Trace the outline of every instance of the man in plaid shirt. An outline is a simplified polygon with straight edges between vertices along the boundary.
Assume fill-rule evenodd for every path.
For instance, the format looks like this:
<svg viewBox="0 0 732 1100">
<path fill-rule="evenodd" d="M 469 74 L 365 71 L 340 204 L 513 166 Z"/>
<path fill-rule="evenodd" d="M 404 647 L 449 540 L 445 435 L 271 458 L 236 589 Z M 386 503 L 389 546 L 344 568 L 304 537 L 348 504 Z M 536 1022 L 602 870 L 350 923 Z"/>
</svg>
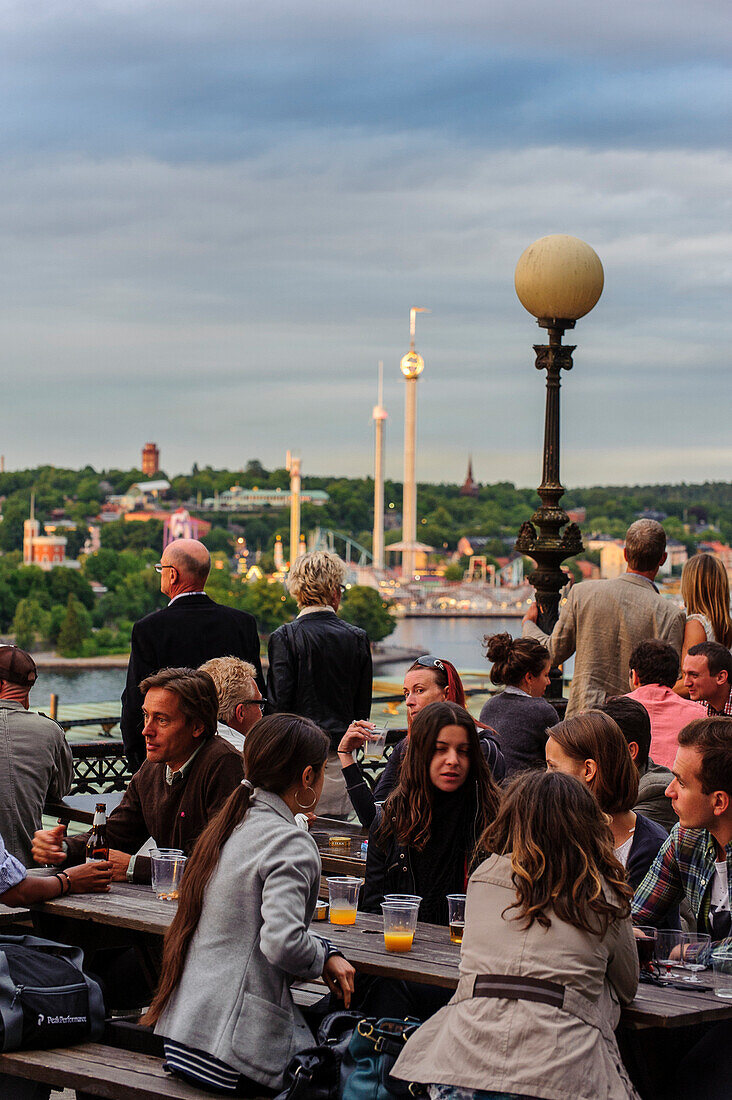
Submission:
<svg viewBox="0 0 732 1100">
<path fill-rule="evenodd" d="M 686 898 L 697 919 L 698 931 L 709 933 L 717 940 L 730 936 L 730 922 L 732 875 L 732 718 L 716 716 L 692 721 L 680 731 L 678 751 L 674 762 L 673 779 L 666 792 L 679 819 L 636 892 L 632 904 L 632 918 L 638 924 L 659 924 L 670 908 Z"/>
<path fill-rule="evenodd" d="M 722 644 L 715 642 L 705 642 L 691 647 L 688 651 L 683 663 L 683 682 L 689 693 L 690 698 L 705 705 L 709 715 L 721 715 L 732 716 L 732 653 Z"/>
</svg>

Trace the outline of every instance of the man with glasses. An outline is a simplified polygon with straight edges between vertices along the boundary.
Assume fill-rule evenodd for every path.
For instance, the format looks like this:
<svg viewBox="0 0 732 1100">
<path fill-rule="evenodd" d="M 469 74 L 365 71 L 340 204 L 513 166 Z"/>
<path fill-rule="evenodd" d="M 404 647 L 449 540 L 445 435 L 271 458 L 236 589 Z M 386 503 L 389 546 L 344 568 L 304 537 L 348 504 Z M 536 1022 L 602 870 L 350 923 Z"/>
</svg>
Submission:
<svg viewBox="0 0 732 1100">
<path fill-rule="evenodd" d="M 262 715 L 266 702 L 260 691 L 256 681 L 256 671 L 253 665 L 234 657 L 217 657 L 201 665 L 201 671 L 207 672 L 215 682 L 218 698 L 218 718 L 217 733 L 239 751 L 243 750 L 245 737 Z"/>
<path fill-rule="evenodd" d="M 203 592 L 210 569 L 210 556 L 205 546 L 197 540 L 180 539 L 168 544 L 155 568 L 160 575 L 161 593 L 169 598 L 168 606 L 138 621 L 133 628 L 126 685 L 122 697 L 121 730 L 126 754 L 133 772 L 137 770 L 146 756 L 142 731 L 142 698 L 139 686 L 142 680 L 161 669 L 182 667 L 197 668 L 213 657 L 231 655 L 249 662 L 254 666 L 260 691 L 264 686 L 259 651 L 260 647 L 256 621 L 249 613 L 218 604 Z"/>
<path fill-rule="evenodd" d="M 268 649 L 267 712 L 290 712 L 311 719 L 325 731 L 331 741 L 322 794 L 318 802 L 318 814 L 344 818 L 353 810 L 337 755 L 338 744 L 353 720 L 369 718 L 372 692 L 372 663 L 369 639 L 363 630 L 337 617 L 346 575 L 345 563 L 335 554 L 320 551 L 300 556 L 291 568 L 287 584 L 300 609 L 296 620 L 278 627 L 270 636 Z"/>
</svg>

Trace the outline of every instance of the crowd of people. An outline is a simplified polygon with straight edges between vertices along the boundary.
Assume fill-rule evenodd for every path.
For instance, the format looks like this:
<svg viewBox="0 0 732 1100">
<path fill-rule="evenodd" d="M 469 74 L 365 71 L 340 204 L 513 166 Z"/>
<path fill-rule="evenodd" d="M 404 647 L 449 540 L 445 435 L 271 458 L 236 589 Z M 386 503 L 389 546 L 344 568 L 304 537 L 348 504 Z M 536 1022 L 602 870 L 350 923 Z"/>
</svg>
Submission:
<svg viewBox="0 0 732 1100">
<path fill-rule="evenodd" d="M 290 1057 L 315 1041 L 289 990 L 294 980 L 323 976 L 332 999 L 367 1015 L 421 1019 L 398 1060 L 392 1076 L 425 1085 L 432 1100 L 637 1096 L 618 1050 L 615 1029 L 640 980 L 633 925 L 707 932 L 714 941 L 729 940 L 732 891 L 732 629 L 726 571 L 702 554 L 687 562 L 682 579 L 686 613 L 659 594 L 653 581 L 666 555 L 663 527 L 643 519 L 626 536 L 627 573 L 615 580 L 573 586 L 550 636 L 539 629 L 535 605 L 525 618 L 522 639 L 499 633 L 485 639 L 493 683 L 504 688 L 471 717 L 459 673 L 445 657 L 422 655 L 403 676 L 407 726 L 372 790 L 356 753 L 376 734 L 370 720 L 372 665 L 367 634 L 337 617 L 346 567 L 332 553 L 307 554 L 295 562 L 288 581 L 300 613 L 270 636 L 266 686 L 252 617 L 218 605 L 204 594 L 209 559 L 203 545 L 184 539 L 167 547 L 158 566 L 168 606 L 135 624 L 121 726 L 134 778 L 107 823 L 109 860 L 84 863 L 86 837 L 68 837 L 63 827 L 42 828 L 44 800 L 67 793 L 71 776 L 71 754 L 56 724 L 29 711 L 28 694 L 37 676 L 33 659 L 14 646 L 0 647 L 0 782 L 7 794 L 0 810 L 0 901 L 18 906 L 68 893 L 109 889 L 114 881 L 150 883 L 147 839 L 189 855 L 176 914 L 166 939 L 157 989 L 139 981 L 139 1002 L 163 1042 L 169 1071 L 214 1093 L 244 1096 L 275 1095 Z M 448 925 L 448 894 L 468 894 L 457 991 L 359 974 L 325 936 L 311 928 L 320 882 L 320 855 L 307 827 L 315 814 L 358 821 L 369 830 L 361 909 L 377 913 L 389 893 L 420 896 L 420 920 Z M 565 716 L 545 696 L 551 667 L 577 654 Z M 730 1071 L 728 1033 L 714 1039 L 719 1056 L 705 1063 L 697 1095 L 709 1096 Z M 110 989 L 131 964 L 116 951 L 90 961 Z M 680 1078 L 698 1054 L 690 1042 L 677 1051 Z M 33 860 L 56 869 L 50 877 L 27 876 Z"/>
</svg>

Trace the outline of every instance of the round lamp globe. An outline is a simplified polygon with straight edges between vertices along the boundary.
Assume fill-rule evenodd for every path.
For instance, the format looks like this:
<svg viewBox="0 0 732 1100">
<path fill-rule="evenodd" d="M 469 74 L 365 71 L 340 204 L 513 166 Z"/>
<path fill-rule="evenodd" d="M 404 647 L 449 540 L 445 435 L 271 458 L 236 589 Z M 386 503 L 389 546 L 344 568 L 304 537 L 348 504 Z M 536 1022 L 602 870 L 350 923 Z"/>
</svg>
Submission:
<svg viewBox="0 0 732 1100">
<path fill-rule="evenodd" d="M 587 243 L 573 236 L 558 234 L 539 238 L 525 250 L 518 261 L 515 272 L 515 287 L 517 295 L 525 309 L 538 319 L 576 320 L 590 312 L 600 298 L 604 283 L 603 267 L 597 254 Z"/>
<path fill-rule="evenodd" d="M 421 374 L 424 368 L 424 359 L 415 351 L 410 351 L 400 360 L 400 368 L 406 379 L 415 379 Z"/>
</svg>

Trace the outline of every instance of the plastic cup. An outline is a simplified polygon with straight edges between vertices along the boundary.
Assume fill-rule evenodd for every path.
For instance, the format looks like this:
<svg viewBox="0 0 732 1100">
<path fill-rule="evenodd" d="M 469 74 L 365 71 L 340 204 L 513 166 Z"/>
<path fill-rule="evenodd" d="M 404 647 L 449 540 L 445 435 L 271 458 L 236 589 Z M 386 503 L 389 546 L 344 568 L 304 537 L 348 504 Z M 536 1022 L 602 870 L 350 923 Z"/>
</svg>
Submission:
<svg viewBox="0 0 732 1100">
<path fill-rule="evenodd" d="M 446 895 L 448 901 L 449 917 L 450 939 L 452 943 L 458 944 L 462 944 L 463 934 L 465 922 L 465 909 L 466 895 L 462 894 Z"/>
<path fill-rule="evenodd" d="M 392 902 L 414 904 L 418 907 L 421 903 L 422 897 L 417 895 L 401 894 L 387 894 L 383 896 L 385 902 Z"/>
<path fill-rule="evenodd" d="M 363 745 L 363 760 L 369 760 L 379 759 L 383 756 L 387 735 L 387 726 L 376 726 L 371 732 L 371 739 L 366 740 Z"/>
<path fill-rule="evenodd" d="M 635 926 L 633 930 L 638 954 L 640 970 L 647 973 L 653 973 L 653 969 L 656 958 L 656 946 L 658 931 L 654 926 Z"/>
<path fill-rule="evenodd" d="M 420 905 L 412 902 L 383 901 L 381 905 L 384 923 L 384 937 L 386 950 L 391 952 L 402 953 L 411 951 Z"/>
<path fill-rule="evenodd" d="M 182 850 L 170 849 L 153 849 L 150 851 L 152 888 L 158 898 L 162 900 L 178 900 L 180 886 L 187 859 Z"/>
<path fill-rule="evenodd" d="M 713 970 L 713 980 L 714 992 L 717 996 L 726 1000 L 732 1000 L 732 939 L 726 939 L 713 949 L 711 956 L 711 962 Z"/>
<path fill-rule="evenodd" d="M 331 924 L 340 925 L 350 925 L 355 924 L 358 899 L 359 893 L 363 880 L 352 876 L 338 876 L 326 878 L 329 891 L 329 919 Z"/>
</svg>

